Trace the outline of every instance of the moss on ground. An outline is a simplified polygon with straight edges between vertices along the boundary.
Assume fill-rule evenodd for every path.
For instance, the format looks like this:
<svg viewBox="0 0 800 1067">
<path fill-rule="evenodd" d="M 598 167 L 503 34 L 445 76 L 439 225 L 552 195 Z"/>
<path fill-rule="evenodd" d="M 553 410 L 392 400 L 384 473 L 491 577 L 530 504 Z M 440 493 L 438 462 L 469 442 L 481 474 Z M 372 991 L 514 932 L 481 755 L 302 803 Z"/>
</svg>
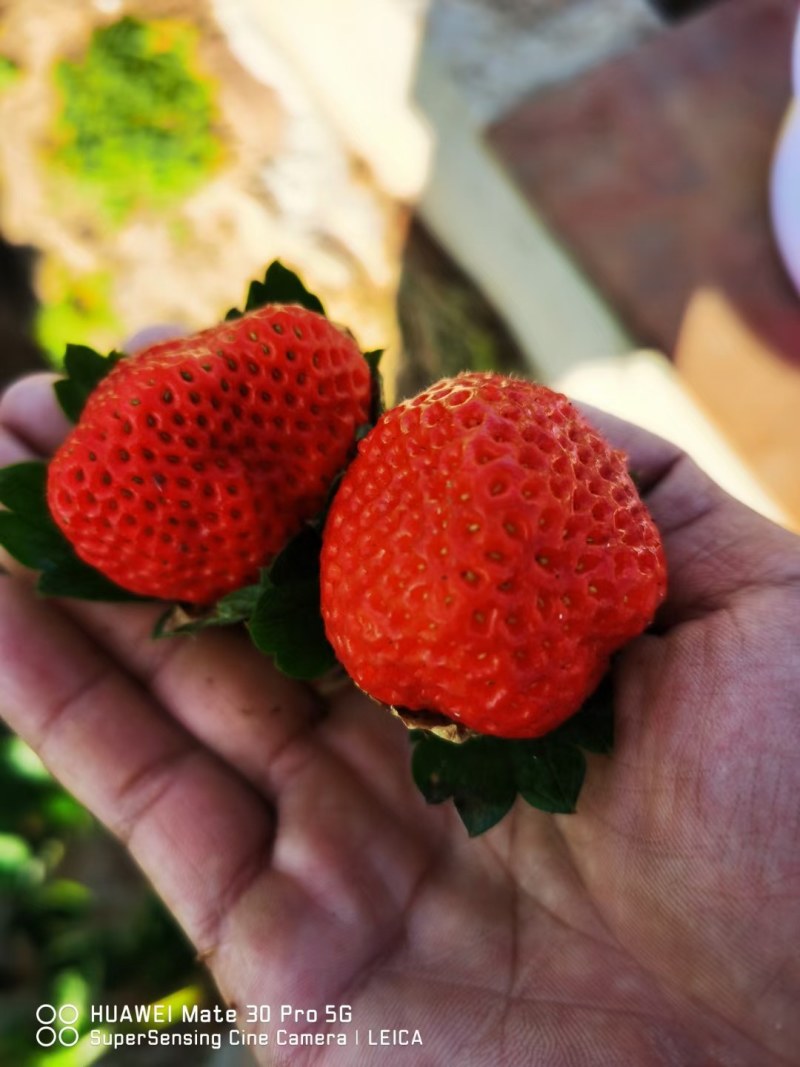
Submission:
<svg viewBox="0 0 800 1067">
<path fill-rule="evenodd" d="M 91 195 L 110 222 L 121 223 L 137 210 L 162 207 L 186 195 L 205 181 L 221 158 L 221 144 L 215 128 L 216 111 L 214 85 L 200 73 L 197 61 L 197 30 L 179 20 L 159 20 L 146 23 L 127 17 L 94 32 L 85 55 L 76 61 L 63 60 L 54 67 L 60 102 L 51 151 L 53 165 L 82 191 Z"/>
</svg>

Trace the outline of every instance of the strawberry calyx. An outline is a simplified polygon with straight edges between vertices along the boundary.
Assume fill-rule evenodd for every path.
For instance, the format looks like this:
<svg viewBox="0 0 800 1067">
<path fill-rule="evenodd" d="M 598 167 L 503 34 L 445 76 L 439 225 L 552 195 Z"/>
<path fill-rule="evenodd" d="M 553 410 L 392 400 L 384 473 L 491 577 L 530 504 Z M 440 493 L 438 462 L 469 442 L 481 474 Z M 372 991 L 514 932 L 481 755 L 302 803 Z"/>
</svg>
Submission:
<svg viewBox="0 0 800 1067">
<path fill-rule="evenodd" d="M 0 512 L 0 543 L 12 557 L 25 566 L 40 572 L 36 589 L 42 595 L 106 601 L 128 601 L 145 599 L 118 586 L 77 556 L 72 547 L 53 519 L 46 501 L 47 464 L 43 461 L 27 461 L 0 469 L 0 503 L 7 510 Z"/>
<path fill-rule="evenodd" d="M 320 596 L 319 561 L 322 544 L 321 525 L 309 524 L 285 547 L 262 577 L 261 592 L 247 625 L 252 641 L 261 652 L 271 656 L 277 668 L 294 679 L 311 680 L 319 678 L 337 666 L 336 656 L 327 638 L 319 606 Z"/>
<path fill-rule="evenodd" d="M 260 583 L 242 587 L 224 596 L 209 608 L 199 609 L 193 605 L 174 604 L 169 606 L 157 621 L 151 635 L 154 639 L 195 634 L 206 628 L 234 625 L 246 622 L 250 618 L 261 591 Z"/>
<path fill-rule="evenodd" d="M 538 738 L 521 740 L 499 738 L 469 731 L 468 736 L 449 734 L 441 723 L 412 728 L 412 774 L 417 787 L 429 803 L 438 804 L 451 800 L 469 835 L 478 836 L 499 822 L 509 811 L 519 796 L 531 806 L 550 813 L 574 814 L 586 771 L 585 751 L 608 756 L 613 746 L 613 677 L 610 670 L 578 712 L 556 729 Z M 418 724 L 424 724 L 426 714 L 416 712 L 414 716 Z"/>
<path fill-rule="evenodd" d="M 295 304 L 327 317 L 324 307 L 320 299 L 307 289 L 297 274 L 284 266 L 279 260 L 275 260 L 268 267 L 263 281 L 255 280 L 249 284 L 244 310 L 233 308 L 228 311 L 225 317 L 225 322 L 240 318 L 248 312 L 256 310 L 269 304 Z"/>
<path fill-rule="evenodd" d="M 427 732 L 441 739 L 453 744 L 461 744 L 472 738 L 482 736 L 474 730 L 438 712 L 430 710 L 414 710 L 397 706 L 389 706 L 389 711 L 404 724 L 412 734 Z"/>
<path fill-rule="evenodd" d="M 322 542 L 321 535 L 322 519 L 308 524 L 284 547 L 269 567 L 263 569 L 258 583 L 237 590 L 218 601 L 212 608 L 199 613 L 181 605 L 170 607 L 156 624 L 153 634 L 156 638 L 193 634 L 210 627 L 244 624 L 255 646 L 273 659 L 278 669 L 288 676 L 301 680 L 315 680 L 337 666 L 337 660 L 327 639 L 319 607 L 319 558 Z"/>
<path fill-rule="evenodd" d="M 385 410 L 385 395 L 382 375 L 379 368 L 380 362 L 385 350 L 381 348 L 362 353 L 369 367 L 371 378 L 371 397 L 369 421 L 358 427 L 355 436 L 358 444 L 374 427 L 378 420 Z"/>
<path fill-rule="evenodd" d="M 106 356 L 101 355 L 89 346 L 68 344 L 65 351 L 64 364 L 64 377 L 54 382 L 54 391 L 61 408 L 71 422 L 77 423 L 88 398 L 119 361 L 125 358 L 125 354 L 114 350 Z"/>
</svg>

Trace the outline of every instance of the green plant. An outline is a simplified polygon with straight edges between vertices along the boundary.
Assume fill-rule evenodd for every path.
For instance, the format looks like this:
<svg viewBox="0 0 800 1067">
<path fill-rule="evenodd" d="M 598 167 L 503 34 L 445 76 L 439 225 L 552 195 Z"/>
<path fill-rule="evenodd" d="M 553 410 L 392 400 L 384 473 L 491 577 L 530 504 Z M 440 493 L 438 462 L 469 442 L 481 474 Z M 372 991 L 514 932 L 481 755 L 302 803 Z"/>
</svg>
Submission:
<svg viewBox="0 0 800 1067">
<path fill-rule="evenodd" d="M 184 195 L 202 183 L 221 156 L 220 145 L 213 128 L 215 108 L 212 86 L 196 69 L 196 31 L 187 24 L 172 19 L 145 23 L 127 17 L 95 31 L 83 59 L 58 63 L 55 73 L 62 104 L 55 131 L 54 160 L 63 171 L 92 193 L 111 221 L 121 222 L 138 208 L 160 207 Z"/>
<path fill-rule="evenodd" d="M 110 272 L 93 272 L 85 274 L 73 274 L 65 266 L 50 259 L 46 265 L 39 282 L 40 303 L 35 326 L 36 338 L 39 344 L 58 368 L 62 364 L 67 344 L 79 339 L 102 349 L 110 348 L 121 336 L 122 326 L 113 308 L 111 299 L 112 279 Z"/>
<path fill-rule="evenodd" d="M 185 939 L 149 888 L 91 816 L 53 780 L 37 757 L 25 744 L 0 725 L 0 1063 L 24 1067 L 83 1067 L 101 1057 L 82 1039 L 73 1049 L 41 1050 L 35 1045 L 35 1010 L 41 1003 L 78 1005 L 81 1035 L 91 1023 L 87 1005 L 119 998 L 121 1002 L 145 1003 L 170 994 L 191 1002 L 206 1003 L 213 997 Z"/>
<path fill-rule="evenodd" d="M 1 92 L 16 81 L 20 74 L 20 67 L 12 60 L 6 56 L 0 55 L 0 92 Z"/>
</svg>

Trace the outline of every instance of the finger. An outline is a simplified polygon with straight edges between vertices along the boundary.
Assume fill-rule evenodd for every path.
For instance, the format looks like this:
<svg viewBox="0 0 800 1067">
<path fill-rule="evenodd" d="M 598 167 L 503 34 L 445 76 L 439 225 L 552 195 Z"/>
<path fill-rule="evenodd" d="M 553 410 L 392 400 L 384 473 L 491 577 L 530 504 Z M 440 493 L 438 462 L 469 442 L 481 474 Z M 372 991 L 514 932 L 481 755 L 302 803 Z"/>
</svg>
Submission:
<svg viewBox="0 0 800 1067">
<path fill-rule="evenodd" d="M 0 468 L 27 461 L 34 458 L 30 448 L 0 423 Z M 0 546 L 0 575 L 10 572 L 18 572 L 22 567 Z"/>
<path fill-rule="evenodd" d="M 0 468 L 35 458 L 30 448 L 0 424 Z"/>
<path fill-rule="evenodd" d="M 272 843 L 273 819 L 269 807 L 254 790 L 171 719 L 70 620 L 51 604 L 36 600 L 20 582 L 0 578 L 0 711 L 11 727 L 30 743 L 62 784 L 128 844 L 135 857 L 195 943 L 203 949 L 215 945 L 220 919 L 264 862 Z"/>
<path fill-rule="evenodd" d="M 142 688 L 124 675 L 74 624 L 51 606 L 32 598 L 12 579 L 0 583 L 0 709 L 12 727 L 37 749 L 56 776 L 122 838 L 204 958 L 212 957 L 215 975 L 225 993 L 248 1001 L 276 995 L 296 996 L 298 1004 L 325 1001 L 399 935 L 399 923 L 426 861 L 428 847 L 418 841 L 419 814 L 408 829 L 413 814 L 386 812 L 368 788 L 334 758 L 295 759 L 291 783 L 281 799 L 281 834 L 276 834 L 272 811 L 253 789 L 145 698 Z"/>
<path fill-rule="evenodd" d="M 668 584 L 669 589 L 666 619 L 672 623 L 703 616 L 724 607 L 730 607 L 740 598 L 760 589 L 800 582 L 800 540 L 729 495 L 704 474 L 689 457 L 683 456 L 665 472 L 645 498 L 664 539 L 669 571 Z"/>
<path fill-rule="evenodd" d="M 591 422 L 616 446 L 628 454 L 630 469 L 639 475 L 644 499 L 663 539 L 668 565 L 668 599 L 658 617 L 662 624 L 670 625 L 726 607 L 738 596 L 755 588 L 800 580 L 799 538 L 767 520 L 722 490 L 680 448 L 639 428 L 594 409 L 582 408 Z"/>
<path fill-rule="evenodd" d="M 157 343 L 185 336 L 187 331 L 181 326 L 177 324 L 158 324 L 145 327 L 133 334 L 123 345 L 123 351 L 132 354 L 143 350 Z"/>
<path fill-rule="evenodd" d="M 71 424 L 57 401 L 53 386 L 60 376 L 54 373 L 44 372 L 23 377 L 11 385 L 0 398 L 0 427 L 11 433 L 20 444 L 27 447 L 34 455 L 47 456 L 57 448 L 71 428 Z M 133 353 L 157 343 L 182 336 L 187 332 L 181 326 L 170 324 L 161 324 L 144 328 L 132 336 L 125 344 L 124 351 Z M 0 461 L 4 465 L 17 459 L 6 461 L 0 452 Z"/>
<path fill-rule="evenodd" d="M 41 373 L 22 378 L 7 389 L 0 401 L 0 427 L 9 432 L 35 455 L 46 456 L 56 449 L 70 429 L 70 423 L 56 400 L 53 385 L 58 376 L 50 373 Z"/>
<path fill-rule="evenodd" d="M 94 604 L 86 602 L 71 602 L 64 607 L 98 643 L 154 694 L 163 707 L 190 733 L 261 789 L 276 790 L 280 785 L 269 774 L 280 752 L 310 729 L 320 718 L 321 706 L 310 689 L 282 675 L 267 658 L 260 654 L 244 634 L 231 630 L 208 630 L 195 635 L 153 640 L 152 630 L 164 606 Z"/>
</svg>

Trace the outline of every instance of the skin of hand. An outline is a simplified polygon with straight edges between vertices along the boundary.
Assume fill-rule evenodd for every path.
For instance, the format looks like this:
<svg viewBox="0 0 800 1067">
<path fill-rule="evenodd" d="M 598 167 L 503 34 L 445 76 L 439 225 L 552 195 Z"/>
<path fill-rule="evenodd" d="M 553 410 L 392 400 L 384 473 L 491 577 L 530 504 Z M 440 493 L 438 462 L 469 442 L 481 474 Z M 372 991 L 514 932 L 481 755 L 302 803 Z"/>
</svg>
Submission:
<svg viewBox="0 0 800 1067">
<path fill-rule="evenodd" d="M 205 632 L 193 639 L 155 642 L 147 637 L 160 607 L 46 601 L 33 595 L 30 574 L 0 577 L 0 712 L 66 786 L 121 838 L 188 933 L 231 1006 L 289 1004 L 302 1009 L 351 1005 L 352 1023 L 329 1030 L 419 1029 L 423 1044 L 412 1049 L 366 1047 L 261 1048 L 263 1064 L 502 1065 L 671 1065 L 745 1067 L 796 1063 L 800 1044 L 798 935 L 800 931 L 800 761 L 800 541 L 725 495 L 673 446 L 595 412 L 595 421 L 628 456 L 666 543 L 671 591 L 653 629 L 627 646 L 615 666 L 615 748 L 611 758 L 593 757 L 575 816 L 549 816 L 519 803 L 504 822 L 481 838 L 469 840 L 451 806 L 427 807 L 411 783 L 406 732 L 390 715 L 347 686 L 327 697 L 282 677 L 238 632 Z M 45 375 L 13 385 L 0 405 L 0 465 L 50 453 L 67 429 Z"/>
</svg>

